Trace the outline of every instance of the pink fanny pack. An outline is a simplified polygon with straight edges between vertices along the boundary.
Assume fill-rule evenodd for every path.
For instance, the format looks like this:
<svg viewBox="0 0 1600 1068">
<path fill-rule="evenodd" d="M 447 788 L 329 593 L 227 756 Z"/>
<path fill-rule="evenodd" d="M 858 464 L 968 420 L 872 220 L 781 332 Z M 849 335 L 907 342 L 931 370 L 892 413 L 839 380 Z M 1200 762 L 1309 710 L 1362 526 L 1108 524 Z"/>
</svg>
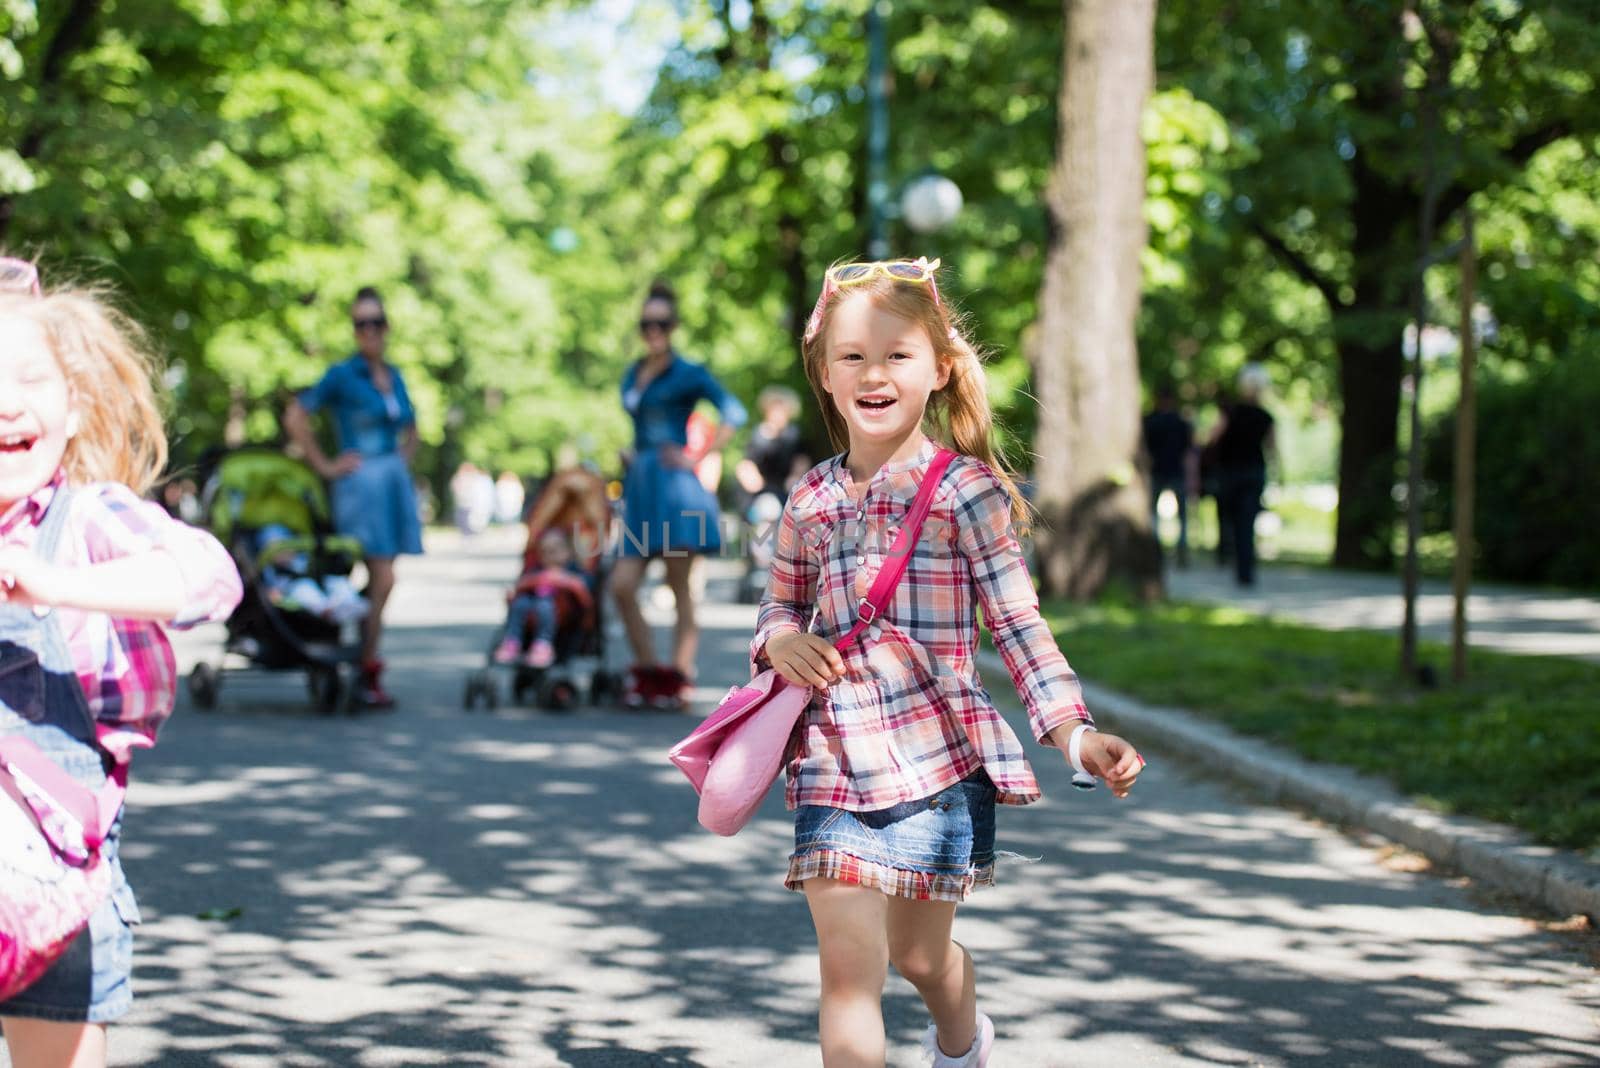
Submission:
<svg viewBox="0 0 1600 1068">
<path fill-rule="evenodd" d="M 732 689 L 706 719 L 669 751 L 669 758 L 682 770 L 700 796 L 698 821 L 718 835 L 733 835 L 748 822 L 779 773 L 793 732 L 812 696 L 810 688 L 789 682 L 768 668 L 745 685 Z M 861 606 L 859 617 L 850 630 L 833 644 L 842 650 L 859 637 L 883 613 L 902 577 L 931 507 L 935 491 L 956 453 L 942 448 L 932 461 L 895 542 Z"/>
</svg>

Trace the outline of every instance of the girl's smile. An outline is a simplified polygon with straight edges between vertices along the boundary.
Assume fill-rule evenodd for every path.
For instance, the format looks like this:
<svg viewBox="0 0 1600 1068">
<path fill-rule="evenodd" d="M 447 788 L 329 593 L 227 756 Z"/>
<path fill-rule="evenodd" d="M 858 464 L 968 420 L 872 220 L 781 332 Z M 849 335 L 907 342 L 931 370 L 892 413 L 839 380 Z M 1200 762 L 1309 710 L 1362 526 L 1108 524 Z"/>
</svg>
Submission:
<svg viewBox="0 0 1600 1068">
<path fill-rule="evenodd" d="M 0 509 L 29 496 L 48 483 L 60 466 L 72 429 L 69 392 L 64 374 L 50 350 L 44 332 L 38 324 L 23 315 L 0 316 Z"/>
</svg>

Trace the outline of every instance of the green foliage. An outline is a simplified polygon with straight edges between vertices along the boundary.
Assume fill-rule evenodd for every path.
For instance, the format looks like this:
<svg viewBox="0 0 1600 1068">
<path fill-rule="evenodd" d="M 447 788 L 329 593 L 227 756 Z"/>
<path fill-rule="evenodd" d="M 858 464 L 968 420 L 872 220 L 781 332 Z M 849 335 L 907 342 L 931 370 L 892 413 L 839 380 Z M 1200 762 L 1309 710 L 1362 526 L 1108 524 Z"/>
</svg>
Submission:
<svg viewBox="0 0 1600 1068">
<path fill-rule="evenodd" d="M 1468 683 L 1419 691 L 1394 674 L 1395 641 L 1388 635 L 1350 631 L 1331 632 L 1254 617 L 1235 609 L 1179 604 L 1148 607 L 1050 605 L 1045 608 L 1067 656 L 1086 677 L 1153 702 L 1184 707 L 1248 735 L 1283 745 L 1312 760 L 1344 765 L 1383 776 L 1410 795 L 1440 808 L 1513 824 L 1548 844 L 1586 849 L 1600 847 L 1600 715 L 1592 696 L 1600 687 L 1600 666 L 1569 660 L 1470 651 Z M 1430 645 L 1423 648 L 1423 659 L 1447 664 L 1448 650 Z"/>
<path fill-rule="evenodd" d="M 1491 378 L 1479 387 L 1476 457 L 1475 563 L 1484 577 L 1520 582 L 1545 583 L 1600 589 L 1600 554 L 1595 547 L 1594 532 L 1600 529 L 1600 498 L 1594 493 L 1594 472 L 1600 469 L 1600 379 L 1595 360 L 1600 350 L 1578 352 L 1514 378 Z M 1454 448 L 1457 418 L 1454 411 L 1432 424 L 1425 439 L 1427 487 L 1425 521 L 1427 530 L 1443 533 L 1452 530 L 1454 502 Z"/>
<path fill-rule="evenodd" d="M 804 389 L 795 338 L 828 263 L 864 252 L 865 0 L 636 5 L 615 46 L 589 32 L 600 5 L 509 0 L 162 0 L 0 0 L 0 245 L 43 254 L 46 272 L 112 280 L 171 353 L 178 456 L 188 459 L 232 431 L 270 439 L 283 397 L 350 349 L 346 305 L 356 285 L 378 284 L 390 300 L 393 354 L 417 394 L 426 469 L 438 480 L 462 458 L 537 473 L 568 444 L 609 466 L 629 432 L 615 385 L 638 348 L 632 324 L 647 281 L 665 275 L 682 294 L 682 351 L 706 361 L 746 401 L 773 380 Z M 1448 88 L 1438 90 L 1439 159 L 1453 190 L 1471 190 L 1483 248 L 1482 295 L 1499 326 L 1485 359 L 1499 367 L 1592 350 L 1600 316 L 1600 168 L 1595 166 L 1600 35 L 1582 0 L 1413 4 L 1429 33 L 1401 33 L 1401 0 L 1195 2 L 1159 7 L 1156 90 L 1146 114 L 1148 247 L 1139 334 L 1145 380 L 1175 380 L 1200 405 L 1248 359 L 1272 363 L 1287 429 L 1286 470 L 1298 477 L 1331 477 L 1330 424 L 1342 401 L 1335 347 L 1352 333 L 1391 337 L 1405 318 L 1414 213 L 1362 244 L 1358 214 L 1375 188 L 1415 197 L 1419 159 L 1418 87 L 1436 48 L 1450 51 Z M 967 207 L 945 232 L 919 236 L 892 222 L 893 251 L 941 256 L 955 269 L 948 289 L 991 354 L 991 398 L 1014 453 L 1024 453 L 1036 430 L 1028 357 L 1047 237 L 1042 195 L 1055 151 L 1062 26 L 1060 0 L 899 0 L 890 7 L 891 176 L 897 185 L 933 167 L 961 186 Z M 604 90 L 640 38 L 671 38 L 643 107 L 622 115 Z M 1441 308 L 1453 300 L 1454 269 L 1437 268 L 1432 282 Z M 1357 309 L 1357 288 L 1373 277 L 1382 293 Z M 813 410 L 813 451 L 825 448 Z"/>
</svg>

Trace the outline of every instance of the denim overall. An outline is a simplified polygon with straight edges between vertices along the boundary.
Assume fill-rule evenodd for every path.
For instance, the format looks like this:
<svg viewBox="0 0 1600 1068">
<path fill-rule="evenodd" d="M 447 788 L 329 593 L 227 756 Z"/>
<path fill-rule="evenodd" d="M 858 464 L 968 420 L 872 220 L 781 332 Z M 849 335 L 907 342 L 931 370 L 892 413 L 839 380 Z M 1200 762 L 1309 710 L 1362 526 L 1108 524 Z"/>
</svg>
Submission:
<svg viewBox="0 0 1600 1068">
<path fill-rule="evenodd" d="M 94 723 L 55 612 L 0 603 L 0 734 L 22 734 L 79 782 L 98 790 L 106 781 L 106 758 L 95 742 Z M 104 1023 L 124 1014 L 131 1005 L 131 925 L 140 922 L 137 906 L 118 859 L 121 819 L 120 814 L 101 851 L 112 872 L 112 893 L 52 967 L 31 986 L 0 1005 L 0 1015 L 68 1022 Z M 63 486 L 54 496 L 39 531 L 36 554 L 53 560 L 71 508 L 71 491 Z"/>
</svg>

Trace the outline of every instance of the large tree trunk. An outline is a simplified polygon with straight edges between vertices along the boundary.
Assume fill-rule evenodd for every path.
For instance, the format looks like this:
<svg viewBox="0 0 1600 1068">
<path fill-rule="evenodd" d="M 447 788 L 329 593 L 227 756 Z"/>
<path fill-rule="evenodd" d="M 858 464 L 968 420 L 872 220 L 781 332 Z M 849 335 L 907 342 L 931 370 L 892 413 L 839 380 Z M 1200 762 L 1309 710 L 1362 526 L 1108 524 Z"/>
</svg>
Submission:
<svg viewBox="0 0 1600 1068">
<path fill-rule="evenodd" d="M 1135 328 L 1141 285 L 1140 253 L 1146 240 L 1142 210 L 1146 163 L 1139 122 L 1153 78 L 1154 0 L 1064 0 L 1065 28 L 1057 158 L 1047 194 L 1052 235 L 1039 302 L 1038 334 L 1034 348 L 1035 386 L 1040 408 L 1036 441 L 1036 503 L 1043 526 L 1038 539 L 1038 556 L 1044 592 L 1080 599 L 1095 596 L 1111 582 L 1127 583 L 1142 598 L 1160 594 L 1160 552 L 1150 529 L 1147 487 L 1136 460 L 1140 442 L 1140 397 Z"/>
</svg>

